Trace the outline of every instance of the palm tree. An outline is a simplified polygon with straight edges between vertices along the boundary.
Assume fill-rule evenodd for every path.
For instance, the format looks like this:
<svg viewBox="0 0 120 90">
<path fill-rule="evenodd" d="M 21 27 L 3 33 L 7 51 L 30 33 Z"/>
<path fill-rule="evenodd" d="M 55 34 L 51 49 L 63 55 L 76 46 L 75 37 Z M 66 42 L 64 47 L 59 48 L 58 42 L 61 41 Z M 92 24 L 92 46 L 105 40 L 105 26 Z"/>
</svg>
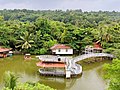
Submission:
<svg viewBox="0 0 120 90">
<path fill-rule="evenodd" d="M 17 44 L 16 48 L 27 49 L 31 48 L 33 46 L 31 44 L 35 42 L 32 40 L 32 34 L 30 32 L 30 35 L 28 31 L 26 31 L 22 34 L 24 35 L 19 37 L 21 38 L 18 40 L 17 39 Z"/>
</svg>

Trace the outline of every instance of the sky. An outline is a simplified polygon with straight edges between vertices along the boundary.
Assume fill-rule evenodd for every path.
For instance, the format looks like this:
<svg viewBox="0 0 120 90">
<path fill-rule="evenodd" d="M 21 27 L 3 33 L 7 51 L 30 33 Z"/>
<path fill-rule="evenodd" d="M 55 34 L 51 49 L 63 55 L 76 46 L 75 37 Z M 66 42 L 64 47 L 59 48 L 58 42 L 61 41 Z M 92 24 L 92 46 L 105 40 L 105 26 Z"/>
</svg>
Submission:
<svg viewBox="0 0 120 90">
<path fill-rule="evenodd" d="M 75 9 L 82 9 L 84 11 L 100 11 L 98 10 L 107 11 L 120 11 L 120 0 L 0 0 L 0 7 L 1 11 L 3 9 L 23 9 L 38 10 L 57 10 L 55 9 L 59 10 L 57 9 L 61 10 L 72 9 L 74 10 Z"/>
</svg>

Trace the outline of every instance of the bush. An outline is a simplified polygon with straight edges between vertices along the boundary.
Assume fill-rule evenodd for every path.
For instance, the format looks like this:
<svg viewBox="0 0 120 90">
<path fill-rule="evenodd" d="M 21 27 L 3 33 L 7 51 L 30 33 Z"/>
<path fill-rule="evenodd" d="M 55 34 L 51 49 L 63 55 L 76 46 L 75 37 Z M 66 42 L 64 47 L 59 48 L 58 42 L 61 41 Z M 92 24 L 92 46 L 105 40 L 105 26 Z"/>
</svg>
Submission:
<svg viewBox="0 0 120 90">
<path fill-rule="evenodd" d="M 26 83 L 22 84 L 24 83 L 20 83 L 13 89 L 11 89 L 7 87 L 4 87 L 3 90 L 56 90 L 48 86 L 46 86 L 42 84 L 38 83 L 34 84 Z"/>
<path fill-rule="evenodd" d="M 120 90 L 120 60 L 118 59 L 114 59 L 112 62 L 112 64 L 106 64 L 104 65 L 105 75 L 104 75 L 106 79 L 109 79 L 110 80 L 109 85 L 109 86 L 108 90 Z"/>
<path fill-rule="evenodd" d="M 110 48 L 106 49 L 105 48 L 104 52 L 113 54 L 116 58 L 120 59 L 120 49 Z"/>
<path fill-rule="evenodd" d="M 14 90 L 56 90 L 48 86 L 42 85 L 44 84 L 37 83 L 34 85 L 27 83 L 23 84 L 20 84 L 16 86 Z"/>
<path fill-rule="evenodd" d="M 10 72 L 5 72 L 4 83 L 5 83 L 5 87 L 8 87 L 4 90 L 12 89 L 10 90 L 13 90 L 17 83 L 17 80 L 18 78 L 14 73 Z"/>
<path fill-rule="evenodd" d="M 41 54 L 46 54 L 47 53 L 47 49 L 43 48 L 39 49 L 31 50 L 30 53 L 35 55 L 38 54 L 36 55 Z"/>
<path fill-rule="evenodd" d="M 47 49 L 43 48 L 41 50 L 40 48 L 39 54 L 43 54 L 47 53 Z"/>
</svg>

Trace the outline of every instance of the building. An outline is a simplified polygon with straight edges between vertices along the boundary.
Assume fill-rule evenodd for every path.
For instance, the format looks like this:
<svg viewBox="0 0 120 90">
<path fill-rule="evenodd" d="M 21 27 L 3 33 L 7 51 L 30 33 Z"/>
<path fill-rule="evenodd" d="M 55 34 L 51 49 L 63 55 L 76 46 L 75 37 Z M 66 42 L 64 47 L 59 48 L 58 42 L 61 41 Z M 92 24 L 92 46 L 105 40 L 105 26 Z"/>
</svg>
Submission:
<svg viewBox="0 0 120 90">
<path fill-rule="evenodd" d="M 73 50 L 70 46 L 62 44 L 56 44 L 50 48 L 52 52 L 52 54 L 61 55 L 72 55 L 73 54 Z"/>
<path fill-rule="evenodd" d="M 102 46 L 100 42 L 100 41 L 98 41 L 94 43 L 93 48 L 93 52 L 96 53 L 102 53 L 103 49 L 102 50 Z"/>
<path fill-rule="evenodd" d="M 5 48 L 0 47 L 0 57 L 7 57 L 9 52 L 11 49 Z"/>
<path fill-rule="evenodd" d="M 40 62 L 36 63 L 37 66 L 40 67 L 39 71 L 40 75 L 51 76 L 66 76 L 66 78 L 70 78 L 70 77 L 74 76 L 74 77 L 80 74 L 82 74 L 82 66 L 77 64 L 76 63 L 72 58 L 72 61 L 69 57 L 65 57 L 63 56 L 59 57 L 54 55 L 43 55 L 39 56 L 36 57 L 39 57 Z"/>
<path fill-rule="evenodd" d="M 85 54 L 96 53 L 102 53 L 102 49 L 103 51 L 100 41 L 96 41 L 98 42 L 95 42 L 93 46 L 89 45 L 85 47 Z"/>
</svg>

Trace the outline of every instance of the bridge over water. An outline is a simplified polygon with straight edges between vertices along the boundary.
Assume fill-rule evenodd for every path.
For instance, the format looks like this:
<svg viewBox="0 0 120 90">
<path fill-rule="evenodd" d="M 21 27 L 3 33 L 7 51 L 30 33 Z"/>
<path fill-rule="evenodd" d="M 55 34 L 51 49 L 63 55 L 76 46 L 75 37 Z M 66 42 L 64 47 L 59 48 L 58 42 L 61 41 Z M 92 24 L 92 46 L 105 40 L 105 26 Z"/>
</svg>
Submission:
<svg viewBox="0 0 120 90">
<path fill-rule="evenodd" d="M 76 57 L 75 57 L 72 59 L 76 62 L 89 58 L 94 57 L 108 57 L 112 58 L 115 57 L 111 54 L 103 53 L 89 53 L 91 54 L 86 54 L 80 55 Z"/>
<path fill-rule="evenodd" d="M 67 62 L 67 66 L 66 70 L 70 70 L 72 72 L 70 73 L 76 74 L 80 74 L 82 71 L 82 66 L 76 63 L 76 62 L 87 59 L 87 58 L 96 57 L 108 57 L 113 58 L 115 57 L 111 54 L 103 53 L 91 53 L 89 54 L 85 54 L 77 56 L 73 58 L 72 57 L 70 61 L 68 58 L 66 64 Z"/>
</svg>

